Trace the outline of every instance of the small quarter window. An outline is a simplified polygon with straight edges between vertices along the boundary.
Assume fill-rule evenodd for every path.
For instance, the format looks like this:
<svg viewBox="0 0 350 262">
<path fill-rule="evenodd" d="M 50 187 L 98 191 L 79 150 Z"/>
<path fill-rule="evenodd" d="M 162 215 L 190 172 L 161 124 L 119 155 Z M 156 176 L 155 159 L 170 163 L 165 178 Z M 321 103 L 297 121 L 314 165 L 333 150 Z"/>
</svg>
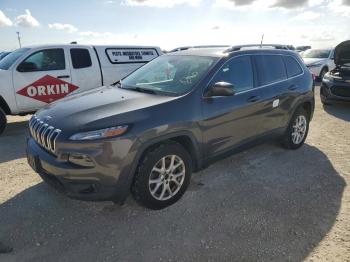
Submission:
<svg viewBox="0 0 350 262">
<path fill-rule="evenodd" d="M 287 73 L 289 78 L 292 77 L 296 76 L 303 73 L 301 66 L 299 64 L 294 58 L 289 56 L 285 56 L 284 59 L 286 65 Z"/>
<path fill-rule="evenodd" d="M 86 68 L 92 66 L 92 63 L 90 55 L 89 50 L 81 48 L 74 48 L 70 50 L 73 68 L 76 69 Z"/>
</svg>

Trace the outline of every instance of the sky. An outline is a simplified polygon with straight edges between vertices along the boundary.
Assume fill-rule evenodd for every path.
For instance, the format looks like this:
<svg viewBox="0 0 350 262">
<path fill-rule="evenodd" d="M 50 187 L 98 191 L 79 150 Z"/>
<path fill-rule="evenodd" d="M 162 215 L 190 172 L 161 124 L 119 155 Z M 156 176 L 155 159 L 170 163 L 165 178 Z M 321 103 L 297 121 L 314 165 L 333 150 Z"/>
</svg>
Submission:
<svg viewBox="0 0 350 262">
<path fill-rule="evenodd" d="M 318 48 L 335 46 L 342 41 L 350 39 L 350 0 L 83 0 L 0 0 L 0 50 L 13 50 L 19 47 L 16 32 L 20 32 L 22 46 L 41 44 L 69 43 L 76 40 L 79 44 L 147 45 L 155 45 L 167 50 L 180 46 L 195 45 L 222 44 L 232 45 L 239 44 L 252 44 L 259 43 L 263 33 L 265 43 L 272 43 L 298 45 L 309 45 Z"/>
</svg>

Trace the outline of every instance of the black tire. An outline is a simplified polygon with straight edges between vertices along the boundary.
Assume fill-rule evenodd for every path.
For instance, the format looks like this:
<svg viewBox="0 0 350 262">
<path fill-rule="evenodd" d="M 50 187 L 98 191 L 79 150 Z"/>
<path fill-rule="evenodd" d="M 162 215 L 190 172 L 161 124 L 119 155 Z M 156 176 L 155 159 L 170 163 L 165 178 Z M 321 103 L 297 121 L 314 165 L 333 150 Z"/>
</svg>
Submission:
<svg viewBox="0 0 350 262">
<path fill-rule="evenodd" d="M 309 114 L 306 110 L 302 108 L 298 108 L 291 119 L 287 129 L 282 139 L 282 144 L 286 149 L 290 149 L 294 150 L 300 148 L 304 143 L 307 137 L 309 129 L 309 118 L 310 120 Z M 292 133 L 294 132 L 294 126 L 296 121 L 299 116 L 303 116 L 305 118 L 306 122 L 306 130 L 304 135 L 302 139 L 299 143 L 295 143 L 292 137 Z"/>
<path fill-rule="evenodd" d="M 6 127 L 7 123 L 6 113 L 0 108 L 0 133 L 1 135 L 4 131 Z"/>
<path fill-rule="evenodd" d="M 321 97 L 320 95 L 321 101 L 324 106 L 328 106 L 332 104 L 327 100 L 327 98 L 321 95 Z"/>
<path fill-rule="evenodd" d="M 319 78 L 319 79 L 322 83 L 322 81 L 325 75 L 328 71 L 328 69 L 327 68 L 323 68 L 320 73 Z"/>
<path fill-rule="evenodd" d="M 172 142 L 162 144 L 155 148 L 147 152 L 139 164 L 137 171 L 135 175 L 134 182 L 132 188 L 132 193 L 136 201 L 140 204 L 148 208 L 156 210 L 162 209 L 167 207 L 173 204 L 179 200 L 185 192 L 190 182 L 192 171 L 192 161 L 191 157 L 185 148 L 181 145 L 177 143 Z M 181 186 L 178 186 L 179 190 L 171 197 L 169 191 L 168 194 L 170 198 L 166 200 L 159 200 L 154 197 L 151 193 L 151 189 L 149 185 L 149 181 L 154 174 L 153 168 L 165 157 L 169 156 L 171 155 L 175 155 L 181 159 L 184 165 L 180 166 L 185 168 L 185 173 L 182 184 Z M 162 184 L 159 188 L 162 192 L 164 184 Z M 168 182 L 170 187 L 170 182 Z"/>
</svg>

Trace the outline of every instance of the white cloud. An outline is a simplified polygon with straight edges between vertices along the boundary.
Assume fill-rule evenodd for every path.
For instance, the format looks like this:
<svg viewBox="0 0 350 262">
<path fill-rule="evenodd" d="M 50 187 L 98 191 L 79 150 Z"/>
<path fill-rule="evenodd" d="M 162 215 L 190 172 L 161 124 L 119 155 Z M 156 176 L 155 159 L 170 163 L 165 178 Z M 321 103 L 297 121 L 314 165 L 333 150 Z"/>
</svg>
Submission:
<svg viewBox="0 0 350 262">
<path fill-rule="evenodd" d="M 253 9 L 256 10 L 265 10 L 278 9 L 289 10 L 302 9 L 308 7 L 313 7 L 318 6 L 323 4 L 327 0 L 215 0 L 214 6 L 232 9 L 236 9 L 244 11 Z"/>
<path fill-rule="evenodd" d="M 307 11 L 303 12 L 290 19 L 290 20 L 299 21 L 307 21 L 314 20 L 320 17 L 321 17 L 321 13 L 316 12 L 312 11 Z"/>
<path fill-rule="evenodd" d="M 184 4 L 192 6 L 197 6 L 203 1 L 201 0 L 125 0 L 121 3 L 124 5 L 133 6 L 146 6 L 150 7 L 167 8 L 171 8 L 175 6 L 176 5 L 184 5 Z"/>
<path fill-rule="evenodd" d="M 31 15 L 31 12 L 27 9 L 26 9 L 24 14 L 17 16 L 15 20 L 15 25 L 18 26 L 31 28 L 29 27 L 37 27 L 41 24 Z"/>
<path fill-rule="evenodd" d="M 13 23 L 12 22 L 0 9 L 0 27 L 8 26 L 12 26 Z"/>
<path fill-rule="evenodd" d="M 340 15 L 348 17 L 350 17 L 350 1 L 348 0 L 329 0 L 328 7 L 328 9 L 337 14 Z"/>
<path fill-rule="evenodd" d="M 113 36 L 113 34 L 109 32 L 101 32 L 87 31 L 83 31 L 78 33 L 80 34 L 78 35 L 85 37 L 92 37 L 96 38 L 105 37 L 109 37 Z"/>
<path fill-rule="evenodd" d="M 49 28 L 59 30 L 63 30 L 68 32 L 71 33 L 77 32 L 79 30 L 76 27 L 70 24 L 54 23 L 52 24 L 48 24 Z"/>
</svg>

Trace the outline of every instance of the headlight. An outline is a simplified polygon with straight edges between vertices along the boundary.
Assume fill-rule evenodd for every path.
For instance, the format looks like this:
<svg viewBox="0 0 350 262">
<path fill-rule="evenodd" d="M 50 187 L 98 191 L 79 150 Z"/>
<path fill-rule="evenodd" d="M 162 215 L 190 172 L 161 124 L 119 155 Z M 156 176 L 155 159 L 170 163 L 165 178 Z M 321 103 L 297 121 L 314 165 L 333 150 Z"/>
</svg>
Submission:
<svg viewBox="0 0 350 262">
<path fill-rule="evenodd" d="M 70 140 L 80 140 L 78 141 L 85 140 L 93 140 L 111 137 L 114 137 L 119 136 L 123 134 L 128 130 L 128 126 L 124 125 L 125 126 L 119 126 L 102 129 L 93 131 L 79 133 L 75 134 L 70 137 Z"/>
<path fill-rule="evenodd" d="M 324 80 L 333 81 L 333 80 L 338 81 L 343 81 L 342 77 L 334 75 L 332 75 L 329 73 L 328 73 L 324 76 Z"/>
<path fill-rule="evenodd" d="M 316 67 L 320 67 L 323 65 L 319 63 L 318 63 L 316 64 L 307 65 L 308 68 Z"/>
</svg>

